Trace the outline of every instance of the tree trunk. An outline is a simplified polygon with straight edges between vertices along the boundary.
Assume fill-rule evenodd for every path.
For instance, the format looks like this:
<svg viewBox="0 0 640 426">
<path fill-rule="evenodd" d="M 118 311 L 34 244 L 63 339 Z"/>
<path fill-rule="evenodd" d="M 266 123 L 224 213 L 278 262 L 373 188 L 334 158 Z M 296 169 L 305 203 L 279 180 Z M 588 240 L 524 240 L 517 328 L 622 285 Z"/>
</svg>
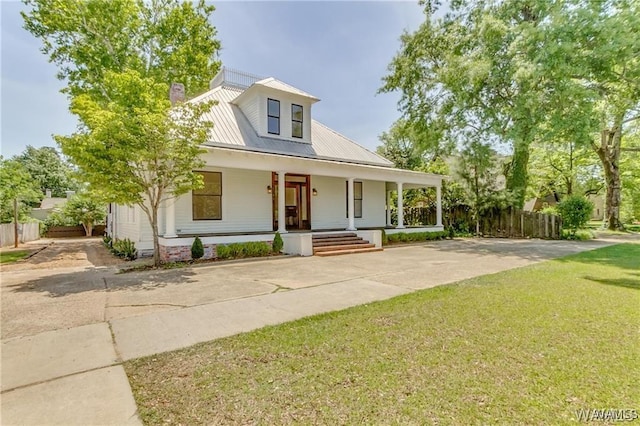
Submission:
<svg viewBox="0 0 640 426">
<path fill-rule="evenodd" d="M 19 245 L 18 218 L 18 202 L 17 198 L 14 198 L 13 208 L 14 212 L 14 248 L 17 248 Z"/>
<path fill-rule="evenodd" d="M 90 237 L 92 236 L 93 224 L 91 223 L 85 223 L 83 222 L 82 224 L 84 228 L 86 237 Z"/>
<path fill-rule="evenodd" d="M 524 139 L 514 144 L 514 151 L 511 163 L 510 172 L 507 180 L 506 187 L 515 195 L 515 201 L 514 203 L 516 208 L 522 209 L 524 205 L 527 182 L 528 165 L 529 157 L 529 142 Z"/>
<path fill-rule="evenodd" d="M 620 149 L 621 139 L 621 126 L 617 126 L 610 130 L 602 130 L 601 143 L 595 150 L 599 157 L 603 166 L 603 170 L 605 175 L 606 188 L 605 209 L 605 215 L 604 219 L 606 228 L 610 230 L 622 230 L 623 226 L 620 220 L 621 188 L 621 180 L 619 168 Z"/>
<path fill-rule="evenodd" d="M 158 208 L 155 206 L 151 206 L 151 226 L 153 234 L 153 246 L 154 244 L 153 262 L 155 267 L 159 267 L 161 264 L 159 249 L 159 244 L 158 221 Z"/>
</svg>

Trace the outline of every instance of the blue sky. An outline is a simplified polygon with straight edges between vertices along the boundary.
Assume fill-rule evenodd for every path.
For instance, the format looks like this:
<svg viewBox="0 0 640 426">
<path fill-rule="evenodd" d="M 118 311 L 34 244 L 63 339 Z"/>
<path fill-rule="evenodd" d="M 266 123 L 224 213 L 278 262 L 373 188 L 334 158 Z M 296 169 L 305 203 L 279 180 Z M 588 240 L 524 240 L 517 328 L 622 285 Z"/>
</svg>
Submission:
<svg viewBox="0 0 640 426">
<path fill-rule="evenodd" d="M 425 18 L 417 2 L 214 2 L 217 9 L 212 19 L 223 47 L 220 55 L 223 65 L 266 77 L 273 76 L 322 99 L 313 108 L 312 117 L 372 150 L 379 145 L 378 136 L 399 117 L 397 106 L 398 94 L 376 94 L 390 61 L 399 48 L 399 37 L 404 29 L 414 31 Z M 58 92 L 65 84 L 55 78 L 56 69 L 40 51 L 40 42 L 22 28 L 22 19 L 18 12 L 24 8 L 21 2 L 1 0 L 1 127 L 2 155 L 6 158 L 21 153 L 26 146 L 55 146 L 51 134 L 71 134 L 75 128 L 76 120 L 68 111 L 67 98 Z"/>
</svg>

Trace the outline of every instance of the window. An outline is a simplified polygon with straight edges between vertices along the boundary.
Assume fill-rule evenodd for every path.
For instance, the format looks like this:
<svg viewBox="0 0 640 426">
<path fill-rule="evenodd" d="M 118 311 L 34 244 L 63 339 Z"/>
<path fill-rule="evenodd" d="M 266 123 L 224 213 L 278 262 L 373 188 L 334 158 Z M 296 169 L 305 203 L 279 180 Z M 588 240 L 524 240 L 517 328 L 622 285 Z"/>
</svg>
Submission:
<svg viewBox="0 0 640 426">
<path fill-rule="evenodd" d="M 362 218 L 362 213 L 363 191 L 363 183 L 355 180 L 354 185 L 354 218 Z M 348 187 L 349 183 L 347 180 L 346 184 L 347 192 L 346 190 L 347 198 L 347 211 L 346 215 L 348 218 L 348 193 L 349 195 Z"/>
<path fill-rule="evenodd" d="M 200 189 L 194 189 L 192 192 L 192 214 L 193 220 L 222 220 L 221 201 L 222 193 L 221 172 L 196 172 L 203 176 L 204 183 L 204 187 Z"/>
<path fill-rule="evenodd" d="M 270 99 L 269 97 L 268 102 L 267 114 L 268 118 L 268 133 L 273 134 L 280 135 L 280 103 L 278 100 Z"/>
<path fill-rule="evenodd" d="M 296 138 L 303 138 L 303 107 L 296 104 L 292 104 L 292 136 Z"/>
</svg>

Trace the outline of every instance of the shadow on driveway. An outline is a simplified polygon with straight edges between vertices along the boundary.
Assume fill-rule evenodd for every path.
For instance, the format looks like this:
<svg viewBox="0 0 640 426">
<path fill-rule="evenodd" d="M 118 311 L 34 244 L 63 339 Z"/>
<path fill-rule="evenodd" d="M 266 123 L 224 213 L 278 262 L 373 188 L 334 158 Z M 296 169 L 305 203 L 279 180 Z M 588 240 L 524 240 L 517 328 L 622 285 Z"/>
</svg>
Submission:
<svg viewBox="0 0 640 426">
<path fill-rule="evenodd" d="M 77 271 L 44 276 L 5 286 L 10 292 L 17 293 L 27 292 L 48 293 L 48 297 L 62 297 L 73 294 L 96 291 L 115 291 L 124 289 L 144 291 L 164 287 L 169 284 L 181 284 L 193 282 L 192 278 L 195 274 L 192 270 L 188 269 L 161 271 L 156 271 L 122 274 L 117 274 L 112 271 L 108 271 L 97 269 L 88 269 Z"/>
</svg>

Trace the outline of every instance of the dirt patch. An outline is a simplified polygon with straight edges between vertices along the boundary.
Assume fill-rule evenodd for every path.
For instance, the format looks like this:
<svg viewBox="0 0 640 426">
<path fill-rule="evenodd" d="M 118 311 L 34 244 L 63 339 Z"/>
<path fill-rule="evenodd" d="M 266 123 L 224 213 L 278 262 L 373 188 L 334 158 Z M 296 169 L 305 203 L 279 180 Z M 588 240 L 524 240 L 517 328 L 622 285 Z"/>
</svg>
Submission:
<svg viewBox="0 0 640 426">
<path fill-rule="evenodd" d="M 54 269 L 74 267 L 100 267 L 117 265 L 125 262 L 121 259 L 116 257 L 105 248 L 100 238 L 73 238 L 71 239 L 59 239 L 51 240 L 50 244 L 29 258 L 17 263 L 3 266 L 3 271 L 9 271 L 29 269 Z"/>
</svg>

